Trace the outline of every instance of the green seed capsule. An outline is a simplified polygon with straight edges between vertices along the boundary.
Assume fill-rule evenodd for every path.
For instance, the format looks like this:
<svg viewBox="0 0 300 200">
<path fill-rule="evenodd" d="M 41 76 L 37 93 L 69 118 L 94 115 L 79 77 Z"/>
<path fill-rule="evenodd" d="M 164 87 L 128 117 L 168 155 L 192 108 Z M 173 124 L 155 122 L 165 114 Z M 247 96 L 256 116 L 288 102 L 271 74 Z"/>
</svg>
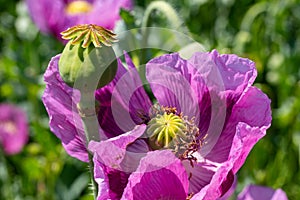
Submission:
<svg viewBox="0 0 300 200">
<path fill-rule="evenodd" d="M 113 80 L 116 73 L 118 64 L 112 47 L 110 46 L 112 42 L 116 41 L 115 34 L 101 27 L 94 25 L 79 25 L 62 32 L 64 39 L 73 39 L 68 42 L 61 55 L 59 62 L 59 68 L 60 74 L 65 83 L 74 88 L 87 91 L 91 91 L 103 87 Z M 104 47 L 100 44 L 106 45 Z"/>
</svg>

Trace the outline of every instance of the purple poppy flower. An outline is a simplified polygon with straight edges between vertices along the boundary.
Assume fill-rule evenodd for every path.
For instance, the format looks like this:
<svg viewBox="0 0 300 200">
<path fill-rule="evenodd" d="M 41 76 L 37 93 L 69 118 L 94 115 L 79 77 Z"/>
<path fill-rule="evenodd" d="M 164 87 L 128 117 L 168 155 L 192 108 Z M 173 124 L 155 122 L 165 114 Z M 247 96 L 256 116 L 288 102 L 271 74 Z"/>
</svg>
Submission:
<svg viewBox="0 0 300 200">
<path fill-rule="evenodd" d="M 239 194 L 237 199 L 240 200 L 288 200 L 288 199 L 284 191 L 280 189 L 273 190 L 273 189 L 267 187 L 254 185 L 250 185 L 246 187 L 245 187 L 243 191 Z"/>
<path fill-rule="evenodd" d="M 95 24 L 104 27 L 108 29 L 113 29 L 115 25 L 116 21 L 120 19 L 119 13 L 121 8 L 129 9 L 132 7 L 131 0 L 118 0 L 114 1 L 108 0 L 26 0 L 31 15 L 33 20 L 37 25 L 42 32 L 54 34 L 58 39 L 62 39 L 60 33 L 70 27 L 80 24 Z"/>
<path fill-rule="evenodd" d="M 27 143 L 29 135 L 28 134 L 28 127 L 26 115 L 21 109 L 13 105 L 9 104 L 0 104 L 0 144 L 6 154 L 10 155 L 18 153 L 22 150 L 23 146 Z"/>
<path fill-rule="evenodd" d="M 108 138 L 99 142 L 90 141 L 89 150 L 94 153 L 95 179 L 99 186 L 99 192 L 98 199 L 205 199 L 217 199 L 226 193 L 234 181 L 234 175 L 243 164 L 248 154 L 256 142 L 263 137 L 271 122 L 270 99 L 258 89 L 252 86 L 256 76 L 256 70 L 253 61 L 232 55 L 221 55 L 216 51 L 209 53 L 197 53 L 189 60 L 182 59 L 177 53 L 163 56 L 151 60 L 146 66 L 146 76 L 157 103 L 153 104 L 144 89 L 136 69 L 128 55 L 124 55 L 128 68 L 124 67 L 120 61 L 116 77 L 110 84 L 96 91 L 95 95 L 100 105 L 98 116 L 100 128 L 98 131 L 101 138 Z M 84 161 L 88 161 L 87 147 L 80 119 L 76 105 L 79 101 L 80 94 L 62 82 L 57 65 L 59 56 L 52 59 L 45 74 L 46 89 L 42 99 L 50 117 L 50 128 L 62 142 L 65 148 L 70 155 Z"/>
<path fill-rule="evenodd" d="M 190 60 L 181 59 L 178 54 L 165 55 L 150 61 L 146 66 L 146 78 L 158 103 L 154 105 L 149 105 L 150 100 L 141 89 L 142 85 L 141 81 L 132 81 L 132 77 L 138 76 L 134 67 L 129 67 L 128 72 L 121 77 L 116 77 L 114 82 L 96 92 L 96 98 L 100 101 L 99 123 L 104 132 L 110 139 L 99 142 L 90 142 L 89 149 L 94 152 L 95 178 L 99 185 L 99 192 L 98 199 L 196 199 L 216 199 L 224 195 L 232 185 L 236 173 L 242 165 L 253 146 L 264 135 L 271 122 L 270 99 L 258 89 L 252 86 L 256 76 L 256 70 L 253 61 L 232 55 L 221 55 L 214 51 L 210 53 L 196 53 Z M 132 64 L 127 56 L 127 63 Z"/>
</svg>

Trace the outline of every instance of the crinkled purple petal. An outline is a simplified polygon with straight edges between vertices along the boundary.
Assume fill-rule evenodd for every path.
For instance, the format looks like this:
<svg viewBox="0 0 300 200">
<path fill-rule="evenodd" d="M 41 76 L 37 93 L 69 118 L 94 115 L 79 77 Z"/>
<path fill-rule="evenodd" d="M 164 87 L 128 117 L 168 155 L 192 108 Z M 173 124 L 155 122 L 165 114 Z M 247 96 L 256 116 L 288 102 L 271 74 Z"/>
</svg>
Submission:
<svg viewBox="0 0 300 200">
<path fill-rule="evenodd" d="M 200 109 L 200 123 L 199 125 L 201 132 L 211 134 L 220 131 L 213 129 L 212 125 L 218 126 L 222 128 L 225 118 L 226 120 L 230 116 L 232 107 L 239 98 L 242 93 L 250 86 L 253 84 L 257 73 L 253 62 L 247 59 L 238 57 L 237 55 L 219 54 L 216 50 L 206 53 L 200 52 L 196 53 L 187 61 L 197 70 L 191 82 L 192 87 L 196 91 Z M 221 115 L 225 115 L 222 118 Z"/>
<path fill-rule="evenodd" d="M 222 176 L 223 173 L 227 172 L 226 168 L 220 168 L 215 174 L 212 179 L 210 184 L 201 189 L 200 192 L 196 193 L 192 198 L 191 200 L 214 200 L 216 199 L 220 200 L 227 199 L 225 195 L 227 195 L 227 193 L 231 193 L 230 189 L 234 182 L 234 176 L 231 171 L 230 173 L 229 171 L 228 176 Z"/>
<path fill-rule="evenodd" d="M 280 189 L 274 190 L 270 188 L 266 187 L 253 185 L 249 185 L 238 195 L 237 200 L 288 200 L 288 199 L 284 191 Z"/>
<path fill-rule="evenodd" d="M 123 200 L 136 199 L 151 200 L 155 199 L 176 200 L 185 200 L 187 196 L 188 186 L 188 178 L 184 168 L 179 159 L 175 157 L 173 153 L 167 150 L 157 151 L 149 152 L 146 157 L 142 158 L 139 166 L 135 172 L 130 175 L 127 186 L 124 191 L 123 195 L 121 199 Z"/>
<path fill-rule="evenodd" d="M 86 147 L 86 142 L 82 124 L 78 111 L 76 106 L 80 99 L 80 95 L 79 91 L 73 89 L 66 85 L 62 80 L 59 73 L 58 68 L 58 62 L 60 57 L 59 55 L 53 58 L 52 58 L 46 71 L 44 77 L 46 83 L 46 87 L 42 99 L 48 113 L 50 120 L 49 124 L 50 126 L 50 130 L 62 141 L 63 145 L 66 150 L 68 154 L 84 162 L 88 162 L 88 155 Z"/>
<path fill-rule="evenodd" d="M 89 150 L 97 155 L 97 159 L 102 163 L 109 167 L 114 169 L 126 171 L 127 170 L 123 167 L 123 163 L 126 153 L 136 153 L 134 152 L 128 152 L 126 148 L 127 148 L 128 145 L 132 143 L 140 137 L 144 132 L 147 126 L 143 125 L 137 125 L 133 130 L 113 138 L 99 142 L 91 141 L 89 144 Z M 137 156 L 140 154 L 144 155 L 144 152 L 137 152 L 136 155 Z"/>
<path fill-rule="evenodd" d="M 135 141 L 145 132 L 146 126 L 141 124 L 131 131 L 127 133 L 121 135 L 107 140 L 99 142 L 91 141 L 89 144 L 89 150 L 94 153 L 94 159 L 93 157 L 94 165 L 95 179 L 99 186 L 99 190 L 98 199 L 120 199 L 123 192 L 123 190 L 126 186 L 128 177 L 131 172 L 135 171 L 141 157 L 143 157 L 148 150 L 146 143 L 139 142 L 135 145 Z"/>
<path fill-rule="evenodd" d="M 126 186 L 128 182 L 128 179 L 130 174 L 125 172 L 108 167 L 102 163 L 95 157 L 93 158 L 94 166 L 94 178 L 98 185 L 98 193 L 97 200 L 109 200 L 107 199 L 117 200 L 121 198 L 123 191 Z"/>
<path fill-rule="evenodd" d="M 146 77 L 151 87 L 153 93 L 160 105 L 170 107 L 176 107 L 178 114 L 182 112 L 186 116 L 191 117 L 196 117 L 195 121 L 198 121 L 199 109 L 197 96 L 191 85 L 191 80 L 195 72 L 193 67 L 189 65 L 187 61 L 180 58 L 179 54 L 175 53 L 176 54 L 164 55 L 157 58 L 153 59 L 146 64 Z"/>
<path fill-rule="evenodd" d="M 258 129 L 261 133 L 265 134 L 266 130 L 270 127 L 271 121 L 271 114 L 270 101 L 268 97 L 262 92 L 258 89 L 254 87 L 249 87 L 247 92 L 243 93 L 240 99 L 236 103 L 233 107 L 231 116 L 228 121 L 217 142 L 213 148 L 205 158 L 206 158 L 215 162 L 223 162 L 227 160 L 229 151 L 232 145 L 233 137 L 239 130 L 237 125 L 241 122 L 248 124 L 248 126 Z M 253 136 L 255 132 L 253 133 L 246 131 L 246 132 Z M 244 134 L 241 131 L 240 134 Z"/>
<path fill-rule="evenodd" d="M 196 193 L 199 191 L 208 184 L 209 184 L 216 170 L 217 166 L 212 163 L 203 163 L 205 162 L 199 163 L 194 163 L 193 166 L 191 165 L 189 161 L 183 161 L 183 163 L 186 169 L 189 180 L 190 185 L 189 186 L 189 193 Z"/>
<path fill-rule="evenodd" d="M 236 173 L 241 167 L 244 163 L 248 155 L 253 147 L 261 138 L 265 136 L 265 131 L 262 131 L 260 128 L 256 127 L 252 127 L 247 124 L 240 122 L 237 127 L 237 136 L 238 134 L 242 141 L 243 142 L 239 141 L 237 142 L 241 142 L 243 146 L 244 145 L 241 149 L 236 149 L 236 151 L 239 151 L 239 156 L 234 163 L 233 172 Z M 236 141 L 234 137 L 233 142 L 233 144 L 231 150 L 232 151 L 235 146 L 234 144 Z"/>
<path fill-rule="evenodd" d="M 99 119 L 99 123 L 101 127 L 105 132 L 108 137 L 113 137 L 128 131 L 132 130 L 132 128 L 138 124 L 142 124 L 143 122 L 142 118 L 148 113 L 151 106 L 151 102 L 148 96 L 143 88 L 143 85 L 139 77 L 139 75 L 129 56 L 125 52 L 125 57 L 128 67 L 128 71 L 123 65 L 119 59 L 119 65 L 117 73 L 114 79 L 111 83 L 104 87 L 96 91 L 96 98 L 100 104 Z"/>
<path fill-rule="evenodd" d="M 266 133 L 258 127 L 251 127 L 245 123 L 241 122 L 237 126 L 237 130 L 232 143 L 228 158 L 225 162 L 221 163 L 215 163 L 215 169 L 212 168 L 215 172 L 211 178 L 210 183 L 201 189 L 202 185 L 199 185 L 198 189 L 199 193 L 194 196 L 193 200 L 202 199 L 212 200 L 218 198 L 225 194 L 230 188 L 232 184 L 234 179 L 234 175 L 239 169 L 241 167 L 250 151 L 260 138 L 262 138 Z M 195 191 L 197 191 L 195 184 L 191 181 L 190 185 L 194 185 Z M 214 163 L 204 159 L 203 162 Z M 191 173 L 197 173 L 197 171 L 191 171 Z"/>
<path fill-rule="evenodd" d="M 254 62 L 248 59 L 239 57 L 233 54 L 220 54 L 215 50 L 211 51 L 213 52 L 203 53 L 199 52 L 194 54 L 192 58 L 189 59 L 189 62 L 197 69 L 199 74 L 201 74 L 208 86 L 211 90 L 218 89 L 218 91 L 225 92 L 227 98 L 238 100 L 240 95 L 249 87 L 252 85 L 257 75 L 257 73 Z"/>
<path fill-rule="evenodd" d="M 65 11 L 67 6 L 71 1 L 67 2 L 63 0 L 26 0 L 27 5 L 30 13 L 33 20 L 41 30 L 41 31 L 54 34 L 58 39 L 62 39 L 60 33 L 70 27 L 80 24 L 95 24 L 104 27 L 108 29 L 113 29 L 116 23 L 120 18 L 119 13 L 121 8 L 130 9 L 132 8 L 132 0 L 118 0 L 114 1 L 108 0 L 93 0 L 89 1 L 93 7 L 91 11 L 87 13 L 69 14 Z"/>
<path fill-rule="evenodd" d="M 215 165 L 212 163 L 206 163 L 202 163 L 194 164 L 193 168 L 185 164 L 186 169 L 189 175 L 189 184 L 190 182 L 189 193 L 196 194 L 194 199 L 216 199 L 227 193 L 231 187 L 234 181 L 234 175 L 232 171 L 231 172 L 232 165 L 226 163 L 219 165 Z M 215 192 L 210 192 L 213 190 Z"/>
<path fill-rule="evenodd" d="M 104 87 L 99 89 L 95 92 L 95 97 L 98 101 L 100 105 L 100 109 L 99 111 L 98 118 L 100 126 L 108 137 L 112 137 L 123 133 L 124 132 L 117 124 L 114 119 L 112 111 L 112 107 L 117 107 L 117 109 L 120 113 L 127 112 L 128 112 L 121 102 L 122 102 L 122 98 L 113 101 L 112 96 L 112 92 L 114 89 L 115 85 L 120 78 L 126 73 L 126 69 L 125 68 L 122 64 L 120 60 L 118 60 L 118 67 L 117 72 L 114 79 L 113 79 L 111 83 L 110 83 Z"/>
<path fill-rule="evenodd" d="M 25 144 L 27 143 L 29 137 L 28 128 L 28 124 L 26 115 L 24 111 L 12 104 L 8 104 L 4 103 L 0 105 L 0 148 L 3 148 L 4 152 L 5 153 L 9 155 L 15 154 L 20 152 Z"/>
<path fill-rule="evenodd" d="M 236 191 L 237 183 L 237 177 L 235 174 L 234 179 L 234 180 L 230 188 L 229 189 L 222 197 L 218 198 L 218 200 L 226 200 L 230 199 L 231 196 L 233 196 L 235 189 Z"/>
</svg>

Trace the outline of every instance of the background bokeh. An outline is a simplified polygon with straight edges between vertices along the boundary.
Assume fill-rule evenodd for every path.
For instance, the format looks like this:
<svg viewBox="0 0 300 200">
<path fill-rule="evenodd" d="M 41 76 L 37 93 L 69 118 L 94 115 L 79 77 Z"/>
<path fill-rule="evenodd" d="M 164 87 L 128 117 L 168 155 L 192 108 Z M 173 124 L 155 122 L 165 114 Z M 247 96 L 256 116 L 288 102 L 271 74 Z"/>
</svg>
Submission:
<svg viewBox="0 0 300 200">
<path fill-rule="evenodd" d="M 236 193 L 240 192 L 244 186 L 250 183 L 268 186 L 274 188 L 282 188 L 291 200 L 300 198 L 300 156 L 300 8 L 300 2 L 296 0 L 275 0 L 269 1 L 237 0 L 170 0 L 168 2 L 173 6 L 180 19 L 167 16 L 165 12 L 157 10 L 150 14 L 147 26 L 154 26 L 172 28 L 184 32 L 201 44 L 208 50 L 216 49 L 221 53 L 233 53 L 242 57 L 246 57 L 256 62 L 258 73 L 255 85 L 263 90 L 272 99 L 272 112 L 273 118 L 272 125 L 263 139 L 256 144 L 245 164 L 238 174 L 238 185 Z M 44 89 L 43 74 L 51 57 L 62 51 L 63 45 L 52 36 L 41 34 L 31 20 L 24 1 L 14 0 L 0 0 L 0 103 L 5 102 L 13 103 L 25 110 L 28 117 L 30 128 L 30 140 L 21 153 L 12 156 L 0 155 L 0 199 L 92 199 L 91 193 L 89 189 L 89 174 L 87 165 L 67 155 L 63 149 L 59 140 L 50 132 L 48 124 L 49 120 L 41 100 L 41 96 Z M 121 15 L 124 20 L 116 26 L 121 30 L 141 27 L 145 10 L 152 1 L 135 1 L 135 6 L 132 12 L 122 11 Z M 158 51 L 147 51 L 141 59 L 138 53 L 132 55 L 136 63 L 142 63 L 163 52 Z"/>
</svg>

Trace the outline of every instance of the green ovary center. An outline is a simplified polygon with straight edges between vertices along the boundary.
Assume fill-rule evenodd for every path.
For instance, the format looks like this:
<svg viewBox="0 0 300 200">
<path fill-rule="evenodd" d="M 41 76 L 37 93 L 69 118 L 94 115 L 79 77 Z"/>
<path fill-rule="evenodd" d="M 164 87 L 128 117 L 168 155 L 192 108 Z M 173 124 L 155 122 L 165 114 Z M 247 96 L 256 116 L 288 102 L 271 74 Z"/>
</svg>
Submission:
<svg viewBox="0 0 300 200">
<path fill-rule="evenodd" d="M 152 118 L 148 123 L 147 133 L 149 137 L 149 142 L 150 146 L 154 149 L 168 148 L 173 140 L 179 136 L 180 137 L 184 137 L 187 128 L 186 127 L 185 123 L 180 116 L 170 113 L 164 112 L 163 114 L 159 114 Z"/>
<path fill-rule="evenodd" d="M 91 11 L 93 7 L 92 6 L 89 2 L 85 1 L 77 0 L 78 1 L 74 1 L 68 4 L 66 8 L 66 12 L 69 14 L 73 15 L 74 14 L 87 13 Z"/>
</svg>

